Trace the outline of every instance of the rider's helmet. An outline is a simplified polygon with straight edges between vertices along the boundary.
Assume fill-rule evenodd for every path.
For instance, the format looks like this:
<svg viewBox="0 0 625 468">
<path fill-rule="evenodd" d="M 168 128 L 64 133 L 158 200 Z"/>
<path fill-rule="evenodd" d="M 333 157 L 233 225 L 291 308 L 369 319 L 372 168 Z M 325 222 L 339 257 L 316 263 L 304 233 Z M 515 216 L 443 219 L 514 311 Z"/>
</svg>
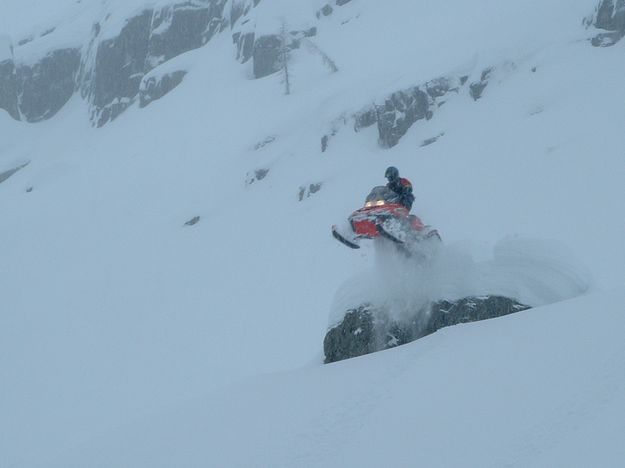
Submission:
<svg viewBox="0 0 625 468">
<path fill-rule="evenodd" d="M 390 183 L 399 179 L 399 172 L 397 168 L 392 166 L 391 166 L 386 169 L 385 173 L 385 177 L 387 178 Z"/>
</svg>

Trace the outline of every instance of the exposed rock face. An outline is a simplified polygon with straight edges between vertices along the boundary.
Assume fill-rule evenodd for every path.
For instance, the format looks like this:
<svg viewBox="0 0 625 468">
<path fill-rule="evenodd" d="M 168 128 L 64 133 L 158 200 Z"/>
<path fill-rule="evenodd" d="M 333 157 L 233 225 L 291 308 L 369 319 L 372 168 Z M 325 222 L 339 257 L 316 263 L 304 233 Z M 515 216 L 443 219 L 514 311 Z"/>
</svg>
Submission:
<svg viewBox="0 0 625 468">
<path fill-rule="evenodd" d="M 10 46 L 10 57 L 0 61 L 0 109 L 4 109 L 16 120 L 22 119 L 32 122 L 37 122 L 51 117 L 57 113 L 74 94 L 76 78 L 80 62 L 80 50 L 71 48 L 59 49 L 51 52 L 33 64 L 16 64 L 13 57 L 13 50 Z"/>
<path fill-rule="evenodd" d="M 369 305 L 364 305 L 356 309 L 348 311 L 340 325 L 329 330 L 324 339 L 325 362 L 329 363 L 338 361 L 371 353 L 383 348 L 379 346 L 376 336 L 375 323 L 375 313 Z"/>
<path fill-rule="evenodd" d="M 54 50 L 31 65 L 17 65 L 12 49 L 10 55 L 0 50 L 0 109 L 4 109 L 14 118 L 35 122 L 52 117 L 71 97 L 78 89 L 90 105 L 92 122 L 99 127 L 115 118 L 128 107 L 138 100 L 144 105 L 161 97 L 179 84 L 184 75 L 182 71 L 169 73 L 153 79 L 146 79 L 142 86 L 142 79 L 155 67 L 185 52 L 203 46 L 216 34 L 231 26 L 252 8 L 258 4 L 259 0 L 234 1 L 229 15 L 225 10 L 228 0 L 183 0 L 159 9 L 148 8 L 128 20 L 116 36 L 102 40 L 102 29 L 107 26 L 105 21 L 94 25 L 89 43 L 83 48 L 69 48 Z M 254 37 L 244 36 L 242 40 L 243 52 L 251 57 Z"/>
<path fill-rule="evenodd" d="M 282 40 L 278 35 L 267 35 L 256 38 L 253 48 L 253 72 L 255 78 L 261 78 L 277 72 L 282 68 L 281 60 Z"/>
<path fill-rule="evenodd" d="M 225 28 L 224 9 L 227 0 L 195 0 L 168 6 L 156 11 L 149 9 L 128 20 L 118 36 L 112 39 L 100 42 L 97 48 L 93 78 L 88 84 L 87 94 L 92 105 L 92 120 L 98 127 L 115 118 L 136 100 L 140 90 L 140 85 L 145 74 L 162 63 L 185 52 L 202 46 L 218 32 Z M 142 95 L 144 105 L 161 97 L 180 83 L 183 75 L 179 73 L 163 78 L 159 85 L 152 80 L 148 85 L 151 98 Z"/>
<path fill-rule="evenodd" d="M 390 148 L 396 145 L 412 126 L 417 121 L 431 118 L 435 110 L 440 104 L 440 98 L 451 92 L 457 93 L 461 84 L 458 79 L 440 78 L 430 82 L 391 94 L 382 105 L 374 105 L 367 108 L 355 115 L 355 131 L 377 124 L 380 146 Z"/>
<path fill-rule="evenodd" d="M 314 27 L 309 29 L 300 31 L 289 31 L 283 38 L 279 35 L 275 34 L 260 36 L 255 39 L 251 53 L 253 60 L 253 74 L 256 79 L 265 77 L 277 72 L 283 68 L 283 57 L 285 48 L 287 54 L 291 51 L 300 48 L 303 39 L 315 36 L 318 28 Z M 239 50 L 242 61 L 248 58 L 249 50 L 248 50 L 251 33 L 248 33 L 247 43 L 243 44 L 244 48 Z"/>
<path fill-rule="evenodd" d="M 0 38 L 0 108 L 5 110 L 15 119 L 19 119 L 19 115 L 17 99 L 17 78 L 13 55 L 13 47 L 7 38 Z"/>
<path fill-rule="evenodd" d="M 241 62 L 241 63 L 245 63 L 251 59 L 254 53 L 255 35 L 253 32 L 249 32 L 245 33 L 238 32 L 233 35 L 233 41 L 236 46 L 237 50 L 237 60 Z"/>
<path fill-rule="evenodd" d="M 598 35 L 591 41 L 594 46 L 599 46 L 604 47 L 613 45 L 625 36 L 625 0 L 602 0 L 598 6 L 596 15 L 594 19 L 594 27 L 608 31 Z"/>
<path fill-rule="evenodd" d="M 471 297 L 452 302 L 442 300 L 433 304 L 428 324 L 424 332 L 425 335 L 433 333 L 442 328 L 462 323 L 467 323 L 504 316 L 517 312 L 529 309 L 530 307 L 508 298 L 499 296 L 486 296 L 482 297 Z"/>
<path fill-rule="evenodd" d="M 74 93 L 75 89 L 75 79 L 79 68 L 81 55 L 79 49 L 56 49 L 32 66 L 21 66 L 17 69 L 18 83 L 18 93 L 21 97 L 20 104 L 20 109 L 23 116 L 28 122 L 36 122 L 50 118 L 54 115 L 64 106 Z"/>
<path fill-rule="evenodd" d="M 218 32 L 222 31 L 226 26 L 227 22 L 224 16 L 224 8 L 227 0 L 196 1 L 164 7 L 161 11 L 155 11 L 152 21 L 148 54 L 149 66 L 153 67 L 182 53 L 200 47 L 206 43 Z"/>
<path fill-rule="evenodd" d="M 141 81 L 146 71 L 145 61 L 147 56 L 152 10 L 146 10 L 139 15 L 129 20 L 116 38 L 101 42 L 97 49 L 89 99 L 92 105 L 92 120 L 98 127 L 115 118 L 133 102 L 134 97 L 138 94 Z"/>
<path fill-rule="evenodd" d="M 148 77 L 142 81 L 139 94 L 140 100 L 140 107 L 144 107 L 154 101 L 159 99 L 168 93 L 180 84 L 186 75 L 187 71 L 181 70 L 164 74 L 160 76 L 154 76 Z"/>
<path fill-rule="evenodd" d="M 366 304 L 348 311 L 341 322 L 327 332 L 324 342 L 325 363 L 330 363 L 402 345 L 423 337 L 447 326 L 494 318 L 525 310 L 530 308 L 513 299 L 497 296 L 486 296 L 482 297 L 471 297 L 452 302 L 440 301 L 432 304 L 429 311 L 415 311 L 412 317 L 404 321 L 392 320 L 385 310 Z"/>
</svg>

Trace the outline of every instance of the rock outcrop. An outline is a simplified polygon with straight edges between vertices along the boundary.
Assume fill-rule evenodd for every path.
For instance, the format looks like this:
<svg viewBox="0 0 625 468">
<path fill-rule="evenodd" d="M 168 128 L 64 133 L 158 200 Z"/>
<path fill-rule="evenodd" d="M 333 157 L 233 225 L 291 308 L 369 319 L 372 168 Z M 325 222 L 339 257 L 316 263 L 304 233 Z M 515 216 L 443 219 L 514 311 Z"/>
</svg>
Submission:
<svg viewBox="0 0 625 468">
<path fill-rule="evenodd" d="M 146 74 L 159 65 L 183 53 L 203 46 L 218 32 L 226 28 L 227 22 L 224 16 L 225 0 L 195 0 L 167 6 L 159 10 L 147 9 L 127 21 L 117 37 L 99 42 L 95 54 L 93 70 L 87 72 L 86 76 L 91 77 L 83 85 L 83 96 L 87 98 L 91 105 L 91 118 L 95 125 L 100 126 L 114 119 L 138 99 L 143 78 Z M 185 74 L 178 73 L 163 78 L 159 85 L 153 80 L 146 85 L 151 91 L 149 96 L 141 95 L 144 106 L 153 100 L 161 97 L 180 83 Z"/>
<path fill-rule="evenodd" d="M 439 301 L 433 304 L 426 310 L 415 311 L 410 318 L 401 321 L 391 318 L 386 310 L 366 303 L 357 308 L 347 311 L 342 321 L 327 332 L 324 341 L 325 362 L 329 363 L 388 349 L 408 343 L 433 333 L 442 328 L 458 324 L 494 318 L 529 309 L 530 308 L 513 299 L 499 296 L 485 296 L 481 297 L 470 297 L 455 301 Z"/>
<path fill-rule="evenodd" d="M 390 148 L 398 144 L 400 140 L 417 121 L 431 119 L 436 109 L 442 104 L 441 99 L 449 93 L 457 93 L 463 84 L 460 78 L 446 78 L 442 77 L 414 87 L 392 93 L 381 105 L 375 104 L 366 108 L 355 115 L 354 129 L 357 131 L 377 124 L 380 145 L 385 148 Z M 322 146 L 327 147 L 327 139 Z"/>
<path fill-rule="evenodd" d="M 230 11 L 226 11 L 227 0 L 179 0 L 169 5 L 158 9 L 148 8 L 127 19 L 119 32 L 111 36 L 105 31 L 108 26 L 106 17 L 94 25 L 88 43 L 78 47 L 52 50 L 39 58 L 29 57 L 27 65 L 18 61 L 19 49 L 15 50 L 7 40 L 0 39 L 0 109 L 4 109 L 15 119 L 36 122 L 49 118 L 56 114 L 78 90 L 89 104 L 92 123 L 99 127 L 113 120 L 128 107 L 138 101 L 144 106 L 163 96 L 181 82 L 186 71 L 180 70 L 144 79 L 150 71 L 180 54 L 203 46 L 218 33 L 233 25 L 258 4 L 259 0 L 232 1 Z M 37 38 L 19 42 L 24 46 L 35 40 L 45 40 L 55 32 L 51 29 Z M 245 45 L 245 54 L 251 46 Z"/>
<path fill-rule="evenodd" d="M 590 22 L 594 27 L 607 31 L 598 35 L 591 40 L 593 46 L 604 47 L 613 45 L 625 36 L 625 0 L 602 0 L 598 6 L 596 13 Z"/>
<path fill-rule="evenodd" d="M 17 68 L 17 73 L 19 104 L 20 111 L 24 119 L 30 122 L 36 122 L 48 119 L 54 115 L 67 103 L 74 93 L 76 88 L 76 78 L 79 68 L 81 56 L 80 50 L 75 48 L 54 50 L 32 65 L 22 65 Z"/>
<path fill-rule="evenodd" d="M 186 69 L 177 71 L 170 72 L 159 75 L 146 76 L 141 83 L 139 91 L 140 107 L 145 107 L 152 102 L 161 98 L 180 84 L 183 80 L 187 73 Z"/>
<path fill-rule="evenodd" d="M 0 109 L 4 109 L 8 112 L 10 116 L 16 119 L 20 118 L 19 114 L 17 96 L 17 77 L 14 60 L 13 50 L 13 46 L 8 37 L 0 37 Z"/>
</svg>

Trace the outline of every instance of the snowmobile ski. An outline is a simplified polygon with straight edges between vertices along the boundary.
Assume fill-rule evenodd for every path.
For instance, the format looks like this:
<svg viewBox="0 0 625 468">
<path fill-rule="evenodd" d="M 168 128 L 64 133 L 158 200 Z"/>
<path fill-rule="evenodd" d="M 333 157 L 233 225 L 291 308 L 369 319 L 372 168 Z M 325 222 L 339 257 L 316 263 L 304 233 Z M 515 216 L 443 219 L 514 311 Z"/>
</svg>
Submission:
<svg viewBox="0 0 625 468">
<path fill-rule="evenodd" d="M 332 226 L 332 234 L 334 238 L 346 246 L 352 249 L 359 249 L 360 247 L 359 245 L 349 240 L 339 233 L 336 226 Z"/>
</svg>

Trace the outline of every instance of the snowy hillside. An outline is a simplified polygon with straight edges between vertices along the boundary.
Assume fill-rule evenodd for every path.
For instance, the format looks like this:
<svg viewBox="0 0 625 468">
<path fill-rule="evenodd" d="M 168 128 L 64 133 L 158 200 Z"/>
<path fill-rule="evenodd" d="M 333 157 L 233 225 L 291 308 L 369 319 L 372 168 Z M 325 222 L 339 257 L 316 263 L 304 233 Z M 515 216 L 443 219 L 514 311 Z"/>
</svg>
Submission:
<svg viewBox="0 0 625 468">
<path fill-rule="evenodd" d="M 622 466 L 625 406 L 623 293 L 625 274 L 625 156 L 622 143 L 625 6 L 621 0 L 465 1 L 363 0 L 328 2 L 319 0 L 57 1 L 53 7 L 23 0 L 4 0 L 0 6 L 0 282 L 0 467 L 61 466 L 415 466 Z M 358 302 L 385 295 L 402 302 L 468 294 L 507 294 L 535 308 L 508 317 L 450 328 L 397 349 L 323 366 L 322 345 L 327 327 Z M 333 240 L 328 229 L 361 205 L 370 187 L 384 183 L 384 169 L 391 164 L 412 180 L 417 198 L 413 211 L 441 232 L 444 242 L 438 264 L 426 271 L 381 262 L 371 245 L 354 253 Z M 290 95 L 286 95 L 281 55 L 289 55 Z"/>
</svg>

